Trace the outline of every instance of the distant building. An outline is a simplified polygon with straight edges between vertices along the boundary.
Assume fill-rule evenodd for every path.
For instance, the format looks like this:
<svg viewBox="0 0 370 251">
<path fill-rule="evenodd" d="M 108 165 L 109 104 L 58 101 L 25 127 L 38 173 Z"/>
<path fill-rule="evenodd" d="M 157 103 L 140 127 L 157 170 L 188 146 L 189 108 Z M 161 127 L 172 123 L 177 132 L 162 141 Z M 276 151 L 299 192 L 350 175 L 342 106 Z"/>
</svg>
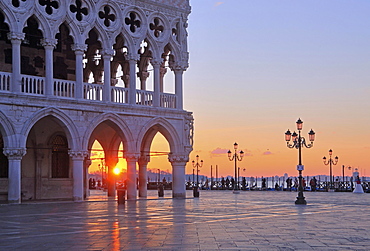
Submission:
<svg viewBox="0 0 370 251">
<path fill-rule="evenodd" d="M 185 168 L 193 142 L 193 114 L 183 110 L 183 74 L 188 66 L 187 33 L 187 18 L 190 12 L 189 0 L 73 0 L 69 1 L 15 0 L 0 0 L 0 146 L 3 150 L 0 154 L 0 197 L 12 203 L 19 203 L 23 200 L 48 199 L 73 199 L 79 202 L 88 196 L 88 168 L 91 162 L 89 158 L 92 146 L 95 140 L 99 141 L 104 150 L 108 167 L 108 195 L 113 197 L 115 187 L 112 176 L 112 170 L 119 156 L 126 158 L 128 166 L 127 199 L 137 199 L 136 179 L 139 179 L 139 196 L 146 197 L 146 169 L 150 158 L 149 153 L 153 138 L 159 131 L 168 140 L 170 147 L 169 160 L 172 164 L 173 182 L 173 197 L 185 197 Z M 137 165 L 140 177 L 135 177 Z M 122 142 L 123 152 L 117 150 Z"/>
</svg>

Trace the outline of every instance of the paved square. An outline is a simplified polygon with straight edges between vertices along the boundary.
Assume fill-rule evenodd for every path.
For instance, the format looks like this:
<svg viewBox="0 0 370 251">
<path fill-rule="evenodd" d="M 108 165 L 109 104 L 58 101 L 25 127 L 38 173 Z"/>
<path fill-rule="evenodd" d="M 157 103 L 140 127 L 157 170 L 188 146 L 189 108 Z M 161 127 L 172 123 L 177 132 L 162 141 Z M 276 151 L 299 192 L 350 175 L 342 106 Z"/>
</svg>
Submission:
<svg viewBox="0 0 370 251">
<path fill-rule="evenodd" d="M 127 201 L 125 205 L 117 205 L 117 202 L 95 194 L 89 201 L 80 203 L 66 202 L 36 202 L 17 205 L 0 205 L 0 250 L 370 250 L 370 235 L 369 230 L 370 210 L 369 206 L 370 194 L 306 192 L 305 195 L 308 205 L 295 205 L 296 192 L 256 191 L 243 191 L 239 194 L 234 194 L 230 191 L 200 191 L 200 198 L 192 198 L 192 192 L 188 190 L 187 199 L 170 199 L 171 191 L 165 191 L 165 198 L 158 199 L 155 191 L 149 191 L 149 196 L 147 200 Z"/>
</svg>

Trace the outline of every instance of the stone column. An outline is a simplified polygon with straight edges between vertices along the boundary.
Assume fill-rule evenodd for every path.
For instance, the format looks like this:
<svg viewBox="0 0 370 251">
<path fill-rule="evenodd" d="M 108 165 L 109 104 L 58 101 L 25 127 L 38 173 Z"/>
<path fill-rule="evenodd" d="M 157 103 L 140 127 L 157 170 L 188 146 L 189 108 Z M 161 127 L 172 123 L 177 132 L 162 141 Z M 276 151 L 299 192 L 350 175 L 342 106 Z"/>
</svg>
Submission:
<svg viewBox="0 0 370 251">
<path fill-rule="evenodd" d="M 21 203 L 21 162 L 22 158 L 26 153 L 26 149 L 24 148 L 8 148 L 3 150 L 4 155 L 6 155 L 8 159 L 9 166 L 8 183 L 8 202 L 11 203 L 17 204 Z"/>
<path fill-rule="evenodd" d="M 46 96 L 50 96 L 54 95 L 54 87 L 53 66 L 53 51 L 57 43 L 57 39 L 43 39 L 41 42 L 42 46 L 44 46 L 45 52 L 45 78 L 44 93 Z"/>
<path fill-rule="evenodd" d="M 188 155 L 179 155 L 169 154 L 169 161 L 171 162 L 172 166 L 172 173 L 173 179 L 172 188 L 173 198 L 185 198 L 186 196 L 186 189 L 185 184 L 186 180 L 185 175 L 185 170 L 186 162 L 187 164 L 189 158 Z"/>
<path fill-rule="evenodd" d="M 175 79 L 175 86 L 176 104 L 176 108 L 179 110 L 183 110 L 183 74 L 184 70 L 180 68 L 176 68 L 178 69 L 174 69 Z"/>
<path fill-rule="evenodd" d="M 115 197 L 116 195 L 116 177 L 114 173 L 114 169 L 116 166 L 118 162 L 118 160 L 117 156 L 109 156 L 110 153 L 105 152 L 105 162 L 108 167 L 107 190 L 108 188 L 108 197 Z"/>
<path fill-rule="evenodd" d="M 90 196 L 89 181 L 89 168 L 92 163 L 91 159 L 89 158 L 87 158 L 84 163 L 84 170 L 85 174 L 84 179 L 84 198 L 86 198 Z"/>
<path fill-rule="evenodd" d="M 153 106 L 156 107 L 160 107 L 161 104 L 160 99 L 161 90 L 160 89 L 160 71 L 161 61 L 152 59 L 151 62 L 152 65 L 154 70 L 154 87 Z"/>
<path fill-rule="evenodd" d="M 85 44 L 75 44 L 71 46 L 73 51 L 75 52 L 76 59 L 75 66 L 75 80 L 76 84 L 74 89 L 75 91 L 75 97 L 76 99 L 80 99 L 84 98 L 83 91 L 84 87 L 83 86 L 83 56 L 85 52 L 87 49 L 87 45 Z"/>
<path fill-rule="evenodd" d="M 138 165 L 139 163 L 139 197 L 147 198 L 147 167 L 149 160 L 150 162 L 150 157 L 145 155 L 144 156 L 142 155 L 139 160 Z"/>
<path fill-rule="evenodd" d="M 128 60 L 129 64 L 129 87 L 129 104 L 133 104 L 132 105 L 136 104 L 136 66 L 137 60 L 132 58 Z"/>
<path fill-rule="evenodd" d="M 73 176 L 73 200 L 76 201 L 83 201 L 84 197 L 84 172 L 83 168 L 84 164 L 84 160 L 88 155 L 88 153 L 84 151 L 69 151 L 69 154 L 72 160 Z"/>
<path fill-rule="evenodd" d="M 12 46 L 12 80 L 11 84 L 10 89 L 11 92 L 20 93 L 21 91 L 21 52 L 20 48 L 22 40 L 24 40 L 25 34 L 23 33 L 10 32 L 9 34 L 8 32 L 8 39 L 11 40 Z"/>
<path fill-rule="evenodd" d="M 137 198 L 137 181 L 136 168 L 136 164 L 140 155 L 138 154 L 129 153 L 125 153 L 124 156 L 126 160 L 127 164 L 127 199 L 130 200 L 136 200 Z"/>
<path fill-rule="evenodd" d="M 163 93 L 164 91 L 164 77 L 167 72 L 167 68 L 166 70 L 165 65 L 166 64 L 162 63 L 160 69 L 160 92 Z"/>
<path fill-rule="evenodd" d="M 114 50 L 112 49 L 105 49 L 100 53 L 102 54 L 104 69 L 104 77 L 103 96 L 103 101 L 107 102 L 111 102 L 111 60 L 114 55 Z"/>
</svg>

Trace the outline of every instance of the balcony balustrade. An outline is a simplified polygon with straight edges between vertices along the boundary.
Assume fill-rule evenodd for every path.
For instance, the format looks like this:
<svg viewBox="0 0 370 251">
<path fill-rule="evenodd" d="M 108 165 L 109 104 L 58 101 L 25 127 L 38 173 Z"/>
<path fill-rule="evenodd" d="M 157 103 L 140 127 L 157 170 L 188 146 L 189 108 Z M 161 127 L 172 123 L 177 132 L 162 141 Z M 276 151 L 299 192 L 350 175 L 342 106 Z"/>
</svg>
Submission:
<svg viewBox="0 0 370 251">
<path fill-rule="evenodd" d="M 45 77 L 32 76 L 21 74 L 21 85 L 20 92 L 25 95 L 41 96 L 45 96 Z M 76 99 L 76 82 L 67 80 L 53 79 L 53 96 L 63 98 L 72 99 Z M 83 99 L 104 102 L 103 100 L 104 84 L 83 83 Z M 116 103 L 125 104 L 129 104 L 129 88 L 118 87 L 116 86 L 110 86 L 111 98 L 111 102 Z M 144 106 L 153 106 L 154 102 L 153 101 L 155 96 L 153 91 L 139 90 L 135 90 L 135 105 Z M 165 108 L 176 109 L 176 95 L 168 93 L 160 93 L 160 107 Z M 11 92 L 12 73 L 0 72 L 0 92 Z"/>
</svg>

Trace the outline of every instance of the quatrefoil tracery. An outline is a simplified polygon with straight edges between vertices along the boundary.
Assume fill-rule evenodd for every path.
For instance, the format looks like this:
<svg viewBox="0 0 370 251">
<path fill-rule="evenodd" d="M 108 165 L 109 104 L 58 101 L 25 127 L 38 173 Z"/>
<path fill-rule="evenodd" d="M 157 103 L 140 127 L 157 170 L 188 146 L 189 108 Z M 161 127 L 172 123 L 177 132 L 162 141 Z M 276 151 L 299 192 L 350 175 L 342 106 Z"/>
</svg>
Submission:
<svg viewBox="0 0 370 251">
<path fill-rule="evenodd" d="M 141 21 L 138 19 L 137 18 L 137 14 L 133 12 L 130 12 L 129 17 L 126 17 L 125 20 L 126 25 L 129 25 L 130 29 L 130 30 L 133 34 L 135 32 L 138 27 L 139 29 L 141 25 Z"/>
<path fill-rule="evenodd" d="M 99 13 L 99 17 L 102 19 L 104 19 L 104 25 L 107 27 L 109 27 L 111 22 L 114 22 L 116 18 L 114 14 L 110 14 L 111 9 L 110 8 L 107 4 L 104 8 L 104 11 L 100 11 Z"/>
<path fill-rule="evenodd" d="M 17 8 L 20 6 L 20 2 L 19 0 L 12 0 L 12 5 Z M 23 2 L 27 1 L 25 0 L 20 0 Z"/>
<path fill-rule="evenodd" d="M 85 15 L 85 17 L 88 13 L 88 9 L 86 7 L 82 7 L 82 1 L 80 0 L 76 0 L 76 5 L 70 5 L 70 10 L 72 13 L 76 13 L 76 18 L 78 21 L 82 21 L 83 16 L 81 15 Z"/>
<path fill-rule="evenodd" d="M 60 8 L 59 7 L 59 5 L 57 1 L 51 0 L 39 0 L 39 4 L 42 6 L 46 6 L 45 9 L 46 13 L 50 15 L 53 13 L 53 8 L 56 9 Z"/>
<path fill-rule="evenodd" d="M 158 38 L 164 30 L 164 26 L 160 24 L 161 22 L 161 20 L 160 19 L 156 17 L 156 19 L 155 17 L 153 23 L 150 23 L 150 28 L 153 32 L 154 30 L 154 36 Z"/>
</svg>

